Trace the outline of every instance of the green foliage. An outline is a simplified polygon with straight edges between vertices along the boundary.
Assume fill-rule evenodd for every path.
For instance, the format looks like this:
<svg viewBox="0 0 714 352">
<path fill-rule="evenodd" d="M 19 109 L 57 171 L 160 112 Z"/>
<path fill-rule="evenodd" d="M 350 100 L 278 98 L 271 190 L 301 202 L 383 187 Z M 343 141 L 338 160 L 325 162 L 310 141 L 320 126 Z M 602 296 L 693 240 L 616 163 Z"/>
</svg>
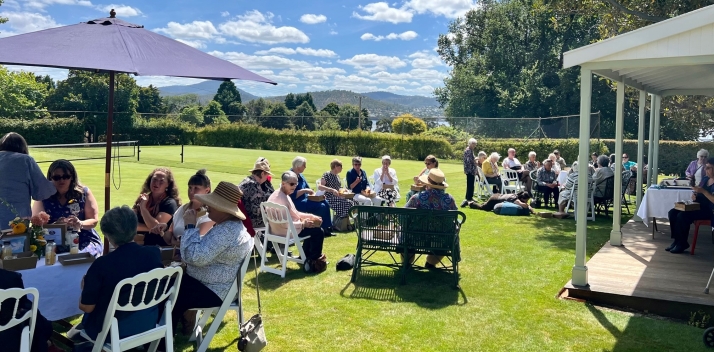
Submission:
<svg viewBox="0 0 714 352">
<path fill-rule="evenodd" d="M 313 109 L 306 100 L 295 109 L 294 113 L 293 124 L 297 129 L 315 130 L 316 119 L 314 117 L 315 113 Z"/>
<path fill-rule="evenodd" d="M 229 122 L 224 113 L 219 102 L 213 100 L 203 109 L 204 124 L 208 125 L 216 123 L 229 123 Z"/>
<path fill-rule="evenodd" d="M 166 112 L 172 114 L 177 114 L 181 112 L 185 107 L 192 105 L 200 105 L 201 103 L 199 96 L 196 94 L 183 94 L 185 95 L 167 96 L 163 98 L 164 104 L 166 108 Z"/>
<path fill-rule="evenodd" d="M 242 120 L 244 115 L 246 114 L 247 110 L 246 106 L 240 103 L 236 102 L 229 103 L 228 111 L 224 111 L 228 116 L 228 120 L 231 122 L 237 122 Z"/>
<path fill-rule="evenodd" d="M 447 126 L 439 126 L 428 130 L 421 135 L 425 136 L 432 137 L 445 140 L 454 145 L 461 143 L 464 147 L 458 150 L 464 149 L 468 140 L 471 136 L 466 132 L 453 127 Z"/>
<path fill-rule="evenodd" d="M 398 117 L 392 121 L 392 132 L 399 134 L 404 134 L 409 135 L 420 134 L 426 131 L 427 127 L 425 122 L 421 119 L 417 118 L 410 114 L 403 114 Z"/>
<path fill-rule="evenodd" d="M 222 111 L 226 112 L 230 110 L 230 104 L 236 102 L 240 104 L 242 102 L 240 94 L 236 86 L 232 81 L 228 80 L 223 82 L 219 87 L 216 94 L 212 100 L 219 102 Z"/>
<path fill-rule="evenodd" d="M 153 86 L 152 84 L 147 87 L 139 87 L 138 94 L 137 106 L 136 111 L 140 113 L 147 113 L 156 114 L 165 112 L 164 100 L 161 98 L 160 93 L 158 88 Z"/>
<path fill-rule="evenodd" d="M 403 137 L 390 134 L 363 132 L 345 132 L 332 130 L 311 132 L 296 130 L 277 130 L 239 123 L 230 125 L 208 126 L 200 130 L 197 135 L 196 144 L 200 145 L 255 149 L 313 153 L 333 155 L 359 155 L 365 157 L 379 157 L 388 154 L 396 158 L 423 160 L 429 153 L 441 158 L 448 158 L 452 153 L 451 146 L 445 141 L 423 136 Z"/>
<path fill-rule="evenodd" d="M 507 155 L 508 148 L 512 148 L 516 149 L 516 156 L 522 162 L 527 161 L 529 151 L 535 151 L 537 155 L 537 160 L 541 161 L 545 159 L 553 150 L 558 149 L 565 160 L 569 164 L 576 160 L 579 152 L 579 140 L 575 139 L 543 139 L 539 140 L 535 139 L 530 140 L 510 139 L 478 139 L 476 151 L 484 150 L 487 154 L 496 152 L 503 156 Z M 601 154 L 608 154 L 610 150 L 615 149 L 608 149 L 608 145 L 603 141 L 598 145 L 597 140 L 591 140 L 591 148 L 590 152 L 597 152 Z M 454 146 L 452 159 L 461 159 L 468 140 L 467 138 L 462 141 L 457 142 Z M 588 154 L 588 161 L 590 160 Z"/>
<path fill-rule="evenodd" d="M 271 102 L 262 98 L 249 101 L 248 103 L 244 105 L 246 109 L 247 115 L 252 116 L 263 116 L 265 112 L 271 108 Z"/>
<path fill-rule="evenodd" d="M 359 119 L 361 119 L 362 125 L 361 124 L 362 130 L 368 131 L 371 130 L 371 122 L 368 118 L 363 115 L 360 117 L 361 113 L 358 106 L 350 104 L 343 104 L 339 109 L 339 113 L 338 122 L 342 130 L 359 130 Z"/>
<path fill-rule="evenodd" d="M 196 126 L 200 126 L 204 124 L 204 117 L 202 112 L 200 106 L 193 105 L 195 106 L 189 106 L 184 108 L 181 112 L 179 116 L 180 120 L 191 124 Z"/>
<path fill-rule="evenodd" d="M 121 136 L 126 140 L 139 140 L 142 145 L 169 145 L 192 144 L 196 136 L 196 130 L 194 126 L 186 122 L 181 121 L 177 119 L 137 119 L 130 133 Z M 159 138 L 156 136 L 162 136 Z"/>
<path fill-rule="evenodd" d="M 289 117 L 292 116 L 291 110 L 287 109 L 285 104 L 281 102 L 277 102 L 273 103 L 269 103 L 269 107 L 265 110 L 259 120 L 262 127 L 277 129 L 282 129 L 291 128 L 292 124 Z"/>
<path fill-rule="evenodd" d="M 375 132 L 391 133 L 392 131 L 392 122 L 390 119 L 384 118 L 386 119 L 381 119 L 377 121 L 376 126 L 376 128 Z"/>
<path fill-rule="evenodd" d="M 659 141 L 659 159 L 658 166 L 660 173 L 670 175 L 684 175 L 686 169 L 691 161 L 695 160 L 697 151 L 701 149 L 709 150 L 710 154 L 714 153 L 714 143 L 710 142 L 682 141 Z M 637 140 L 625 140 L 623 143 L 623 152 L 629 155 L 632 161 L 637 161 Z M 603 142 L 610 152 L 614 154 L 615 146 L 615 140 L 603 140 Z M 646 141 L 644 150 L 646 155 L 650 144 Z"/>
<path fill-rule="evenodd" d="M 8 21 L 8 18 L 2 17 L 0 17 L 0 24 L 5 23 Z M 4 1 L 5 0 L 0 0 L 0 7 Z"/>
<path fill-rule="evenodd" d="M 307 103 L 310 108 L 314 111 L 318 110 L 317 109 L 314 104 L 312 96 L 309 92 L 302 94 L 295 94 L 291 93 L 287 94 L 284 100 L 286 107 L 290 110 L 295 110 L 304 103 Z"/>
<path fill-rule="evenodd" d="M 10 132 L 16 132 L 22 135 L 26 140 L 29 145 L 59 144 L 66 143 L 82 143 L 84 135 L 84 123 L 76 118 L 47 118 L 31 120 L 24 120 L 0 118 L 0 135 Z"/>
<path fill-rule="evenodd" d="M 338 116 L 340 113 L 340 109 L 339 105 L 333 102 L 327 104 L 321 111 L 329 113 L 332 116 Z"/>
<path fill-rule="evenodd" d="M 0 116 L 14 118 L 29 117 L 36 118 L 44 115 L 40 112 L 23 112 L 26 110 L 33 110 L 42 109 L 48 93 L 47 86 L 43 83 L 37 81 L 35 75 L 29 72 L 12 72 L 0 65 Z"/>
</svg>

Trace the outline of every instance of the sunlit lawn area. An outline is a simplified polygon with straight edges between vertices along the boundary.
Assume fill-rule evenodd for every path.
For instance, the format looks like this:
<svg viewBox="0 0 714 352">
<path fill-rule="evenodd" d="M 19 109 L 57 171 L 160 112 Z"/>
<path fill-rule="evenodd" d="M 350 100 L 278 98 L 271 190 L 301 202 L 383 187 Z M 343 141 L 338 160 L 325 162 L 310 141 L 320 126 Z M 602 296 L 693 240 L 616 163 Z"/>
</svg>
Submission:
<svg viewBox="0 0 714 352">
<path fill-rule="evenodd" d="M 569 278 L 574 261 L 575 225 L 573 220 L 544 219 L 533 217 L 505 217 L 466 208 L 467 220 L 461 232 L 461 291 L 453 290 L 447 274 L 411 272 L 407 285 L 401 285 L 387 269 L 361 276 L 356 286 L 350 283 L 350 272 L 336 272 L 334 265 L 340 257 L 355 251 L 356 237 L 353 232 L 326 239 L 325 251 L 331 263 L 327 271 L 317 275 L 308 275 L 291 263 L 285 280 L 274 274 L 260 274 L 261 294 L 269 351 L 407 351 L 691 351 L 704 350 L 701 338 L 703 331 L 680 323 L 628 314 L 554 298 Z M 186 146 L 184 164 L 180 163 L 180 147 L 142 147 L 141 163 L 123 158 L 113 180 L 121 189 L 112 189 L 112 206 L 133 203 L 147 174 L 156 166 L 172 166 L 184 198 L 188 178 L 200 167 L 206 167 L 215 185 L 222 180 L 238 183 L 245 177 L 258 156 L 267 156 L 276 175 L 289 168 L 295 153 Z M 75 162 L 82 181 L 92 189 L 103 209 L 103 160 Z M 238 333 L 234 315 L 229 315 L 211 346 L 214 351 L 235 351 Z M 593 255 L 608 240 L 612 219 L 599 217 L 597 221 L 589 224 L 588 255 Z M 461 164 L 442 163 L 441 168 L 446 174 L 450 192 L 460 203 L 466 188 Z M 395 160 L 392 165 L 397 171 L 404 197 L 413 177 L 423 168 L 423 162 Z M 308 160 L 306 176 L 311 185 L 328 168 L 333 155 L 304 155 Z M 250 266 L 243 296 L 246 317 L 256 313 L 255 276 Z M 381 162 L 377 159 L 365 159 L 362 165 L 369 175 Z M 179 336 L 176 351 L 192 351 L 194 346 Z M 350 157 L 339 157 L 348 166 Z"/>
</svg>

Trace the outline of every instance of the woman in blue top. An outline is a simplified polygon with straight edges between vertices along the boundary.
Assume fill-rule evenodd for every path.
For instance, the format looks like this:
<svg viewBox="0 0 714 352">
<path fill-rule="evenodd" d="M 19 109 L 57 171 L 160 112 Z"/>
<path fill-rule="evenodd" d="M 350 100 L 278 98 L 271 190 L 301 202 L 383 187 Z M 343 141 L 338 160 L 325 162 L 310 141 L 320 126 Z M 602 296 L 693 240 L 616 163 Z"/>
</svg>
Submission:
<svg viewBox="0 0 714 352">
<path fill-rule="evenodd" d="M 292 162 L 292 168 L 289 170 L 296 173 L 298 177 L 297 185 L 294 192 L 289 195 L 298 211 L 313 214 L 321 217 L 322 221 L 321 228 L 327 230 L 329 236 L 333 231 L 329 205 L 326 200 L 318 202 L 309 200 L 307 195 L 315 195 L 315 191 L 311 189 L 307 181 L 302 174 L 307 166 L 306 164 L 307 160 L 303 157 L 297 155 Z"/>
<path fill-rule="evenodd" d="M 8 229 L 10 221 L 17 217 L 31 217 L 31 199 L 42 201 L 56 192 L 55 188 L 44 176 L 38 165 L 33 158 L 28 155 L 28 147 L 24 137 L 14 132 L 9 132 L 0 139 L 0 170 L 3 180 L 0 184 L 0 198 L 13 207 L 18 215 L 14 214 L 12 209 L 4 205 L 0 205 L 0 230 Z"/>
<path fill-rule="evenodd" d="M 38 201 L 33 204 L 33 216 L 45 211 L 50 217 L 49 223 L 64 223 L 69 227 L 78 230 L 78 243 L 80 252 L 89 253 L 95 257 L 101 256 L 103 252 L 103 247 L 100 239 L 95 229 L 98 223 L 98 207 L 97 202 L 91 191 L 80 183 L 74 166 L 68 160 L 60 159 L 51 164 L 47 173 L 47 179 L 53 183 L 55 188 L 55 194 L 42 201 Z"/>
<path fill-rule="evenodd" d="M 362 158 L 358 156 L 352 159 L 353 168 L 347 172 L 346 177 L 347 184 L 350 189 L 355 195 L 353 200 L 360 204 L 365 205 L 381 205 L 385 200 L 377 196 L 371 198 L 363 195 L 360 193 L 367 190 L 371 191 L 366 172 L 361 168 L 362 162 Z"/>
<path fill-rule="evenodd" d="M 691 224 L 698 220 L 712 220 L 714 208 L 714 158 L 709 158 L 705 167 L 706 176 L 703 177 L 699 186 L 692 187 L 693 191 L 692 200 L 697 201 L 700 205 L 699 211 L 688 211 L 686 212 L 674 209 L 670 210 L 668 214 L 671 230 L 671 236 L 674 240 L 672 244 L 665 249 L 671 253 L 680 253 L 689 248 L 688 237 Z"/>
</svg>

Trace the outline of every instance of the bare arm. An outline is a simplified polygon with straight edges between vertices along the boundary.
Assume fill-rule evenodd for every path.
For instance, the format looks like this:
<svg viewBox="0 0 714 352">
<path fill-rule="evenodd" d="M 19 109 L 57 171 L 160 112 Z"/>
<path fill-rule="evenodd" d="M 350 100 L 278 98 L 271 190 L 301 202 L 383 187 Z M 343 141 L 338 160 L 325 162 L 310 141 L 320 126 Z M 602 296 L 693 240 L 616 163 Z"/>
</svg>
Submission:
<svg viewBox="0 0 714 352">
<path fill-rule="evenodd" d="M 42 201 L 34 201 L 32 207 L 32 214 L 33 216 L 37 215 L 41 212 L 45 210 Z"/>
<path fill-rule="evenodd" d="M 95 228 L 98 223 L 98 205 L 96 199 L 91 191 L 92 190 L 87 189 L 87 195 L 84 209 L 85 215 L 85 220 L 80 221 L 81 228 L 86 229 L 90 229 Z"/>
</svg>

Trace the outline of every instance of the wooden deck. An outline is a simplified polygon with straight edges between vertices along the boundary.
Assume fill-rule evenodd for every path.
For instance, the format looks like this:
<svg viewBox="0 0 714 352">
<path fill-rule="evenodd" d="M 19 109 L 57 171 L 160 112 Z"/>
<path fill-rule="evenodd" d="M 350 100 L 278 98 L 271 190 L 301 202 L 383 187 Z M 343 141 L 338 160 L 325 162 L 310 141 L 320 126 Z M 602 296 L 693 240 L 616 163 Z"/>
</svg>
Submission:
<svg viewBox="0 0 714 352">
<path fill-rule="evenodd" d="M 708 227 L 701 227 L 694 256 L 689 251 L 679 254 L 671 254 L 663 249 L 671 243 L 668 224 L 658 223 L 658 231 L 653 240 L 651 229 L 640 222 L 631 221 L 623 226 L 623 246 L 617 247 L 606 244 L 587 262 L 589 282 L 589 288 L 575 287 L 568 281 L 560 297 L 580 299 L 611 306 L 638 310 L 676 318 L 688 319 L 690 313 L 702 310 L 714 316 L 714 283 L 710 294 L 704 294 L 704 289 L 714 266 L 714 246 Z M 694 234 L 690 234 L 690 245 Z"/>
</svg>

